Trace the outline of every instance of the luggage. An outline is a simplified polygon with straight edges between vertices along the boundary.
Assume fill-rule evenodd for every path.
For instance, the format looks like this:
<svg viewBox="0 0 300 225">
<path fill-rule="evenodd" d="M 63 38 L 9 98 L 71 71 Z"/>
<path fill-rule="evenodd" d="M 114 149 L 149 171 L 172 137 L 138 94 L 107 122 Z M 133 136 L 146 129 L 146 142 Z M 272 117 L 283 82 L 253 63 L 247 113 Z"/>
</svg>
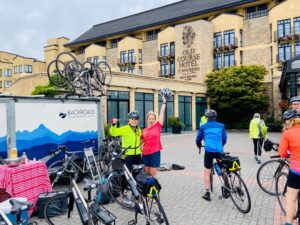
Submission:
<svg viewBox="0 0 300 225">
<path fill-rule="evenodd" d="M 47 193 L 43 193 L 39 195 L 37 203 L 37 207 L 38 217 L 40 218 L 44 218 L 44 209 L 46 204 L 49 199 L 57 195 L 61 196 L 61 197 L 57 203 L 57 205 L 59 208 L 63 208 L 63 209 L 67 210 L 68 205 L 67 204 L 67 197 L 65 192 L 51 192 Z"/>
</svg>

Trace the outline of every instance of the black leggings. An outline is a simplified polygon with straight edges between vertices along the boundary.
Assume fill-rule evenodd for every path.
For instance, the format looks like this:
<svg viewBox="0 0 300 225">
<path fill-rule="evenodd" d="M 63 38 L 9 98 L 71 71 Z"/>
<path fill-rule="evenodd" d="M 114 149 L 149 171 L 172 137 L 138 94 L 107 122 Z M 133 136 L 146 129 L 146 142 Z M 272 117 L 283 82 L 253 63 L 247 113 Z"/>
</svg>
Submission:
<svg viewBox="0 0 300 225">
<path fill-rule="evenodd" d="M 253 139 L 254 148 L 254 152 L 255 156 L 261 156 L 261 150 L 263 142 L 264 139 Z"/>
</svg>

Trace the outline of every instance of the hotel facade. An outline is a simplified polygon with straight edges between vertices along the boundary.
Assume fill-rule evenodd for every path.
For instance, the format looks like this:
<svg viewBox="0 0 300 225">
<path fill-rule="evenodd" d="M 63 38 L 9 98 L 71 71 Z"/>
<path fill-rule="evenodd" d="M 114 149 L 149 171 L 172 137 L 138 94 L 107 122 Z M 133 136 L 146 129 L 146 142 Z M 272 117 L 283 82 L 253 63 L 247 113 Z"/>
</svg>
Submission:
<svg viewBox="0 0 300 225">
<path fill-rule="evenodd" d="M 107 88 L 108 98 L 103 100 L 104 121 L 108 121 L 113 117 L 120 118 L 122 124 L 126 123 L 128 111 L 137 110 L 141 115 L 140 127 L 145 127 L 145 115 L 150 110 L 154 110 L 157 114 L 162 103 L 158 91 L 164 87 L 169 87 L 175 95 L 167 101 L 166 118 L 170 116 L 178 116 L 185 125 L 185 130 L 194 130 L 198 128 L 200 118 L 207 106 L 208 100 L 206 93 L 207 89 L 205 82 L 206 75 L 210 72 L 226 67 L 244 65 L 263 65 L 268 71 L 264 79 L 269 99 L 269 113 L 279 117 L 281 112 L 278 105 L 283 98 L 289 99 L 290 95 L 299 94 L 300 73 L 294 73 L 295 79 L 283 78 L 285 62 L 300 54 L 300 7 L 299 0 L 200 0 L 185 0 L 179 2 L 108 22 L 95 25 L 73 41 L 63 37 L 50 39 L 44 48 L 45 60 L 47 64 L 63 51 L 72 51 L 80 62 L 91 61 L 96 64 L 101 61 L 107 62 L 113 71 L 113 78 L 111 83 Z M 165 123 L 163 131 L 169 131 L 170 127 Z M 286 87 L 279 89 L 280 83 Z"/>
</svg>

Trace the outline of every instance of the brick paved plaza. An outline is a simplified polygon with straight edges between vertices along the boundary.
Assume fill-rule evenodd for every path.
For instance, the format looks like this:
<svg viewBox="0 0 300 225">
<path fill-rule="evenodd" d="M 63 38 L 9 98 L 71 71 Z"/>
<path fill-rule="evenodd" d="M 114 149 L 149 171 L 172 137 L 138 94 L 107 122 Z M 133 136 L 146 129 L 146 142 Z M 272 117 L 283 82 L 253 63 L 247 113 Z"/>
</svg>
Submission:
<svg viewBox="0 0 300 225">
<path fill-rule="evenodd" d="M 204 189 L 203 180 L 203 153 L 199 155 L 195 143 L 196 132 L 191 132 L 178 135 L 164 134 L 162 140 L 164 149 L 162 153 L 162 161 L 168 161 L 185 166 L 185 170 L 169 171 L 160 172 L 158 178 L 163 188 L 161 192 L 161 201 L 169 219 L 171 225 L 238 225 L 278 225 L 284 222 L 277 205 L 276 207 L 276 198 L 261 191 L 256 181 L 256 173 L 259 167 L 253 156 L 252 142 L 250 141 L 248 132 L 228 132 L 228 142 L 225 147 L 225 151 L 229 151 L 234 155 L 239 155 L 242 168 L 242 176 L 246 183 L 250 192 L 252 203 L 252 207 L 249 213 L 244 215 L 237 210 L 230 199 L 219 199 L 221 192 L 219 180 L 215 176 L 214 189 L 211 203 L 200 198 Z M 116 224 L 125 225 L 135 217 L 133 213 L 122 209 L 114 203 L 106 206 L 118 217 Z M 74 217 L 69 221 L 61 221 L 65 225 L 70 224 L 74 225 L 79 224 L 78 219 Z M 278 141 L 280 137 L 280 133 L 269 133 L 270 140 Z M 262 158 L 262 163 L 268 160 L 269 156 L 264 152 Z M 144 224 L 141 215 L 139 224 Z M 39 224 L 47 224 L 43 221 L 39 221 Z"/>
</svg>

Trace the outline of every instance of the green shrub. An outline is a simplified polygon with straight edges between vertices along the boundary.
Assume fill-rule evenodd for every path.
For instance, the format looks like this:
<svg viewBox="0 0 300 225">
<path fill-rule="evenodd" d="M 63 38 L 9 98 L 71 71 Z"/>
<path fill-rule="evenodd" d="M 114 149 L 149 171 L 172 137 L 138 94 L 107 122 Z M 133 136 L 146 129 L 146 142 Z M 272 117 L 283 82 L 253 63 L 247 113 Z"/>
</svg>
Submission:
<svg viewBox="0 0 300 225">
<path fill-rule="evenodd" d="M 169 118 L 168 116 L 168 125 L 172 127 L 181 127 L 183 129 L 185 126 L 186 125 L 182 122 L 181 122 L 179 118 L 174 116 L 170 116 Z"/>
</svg>

